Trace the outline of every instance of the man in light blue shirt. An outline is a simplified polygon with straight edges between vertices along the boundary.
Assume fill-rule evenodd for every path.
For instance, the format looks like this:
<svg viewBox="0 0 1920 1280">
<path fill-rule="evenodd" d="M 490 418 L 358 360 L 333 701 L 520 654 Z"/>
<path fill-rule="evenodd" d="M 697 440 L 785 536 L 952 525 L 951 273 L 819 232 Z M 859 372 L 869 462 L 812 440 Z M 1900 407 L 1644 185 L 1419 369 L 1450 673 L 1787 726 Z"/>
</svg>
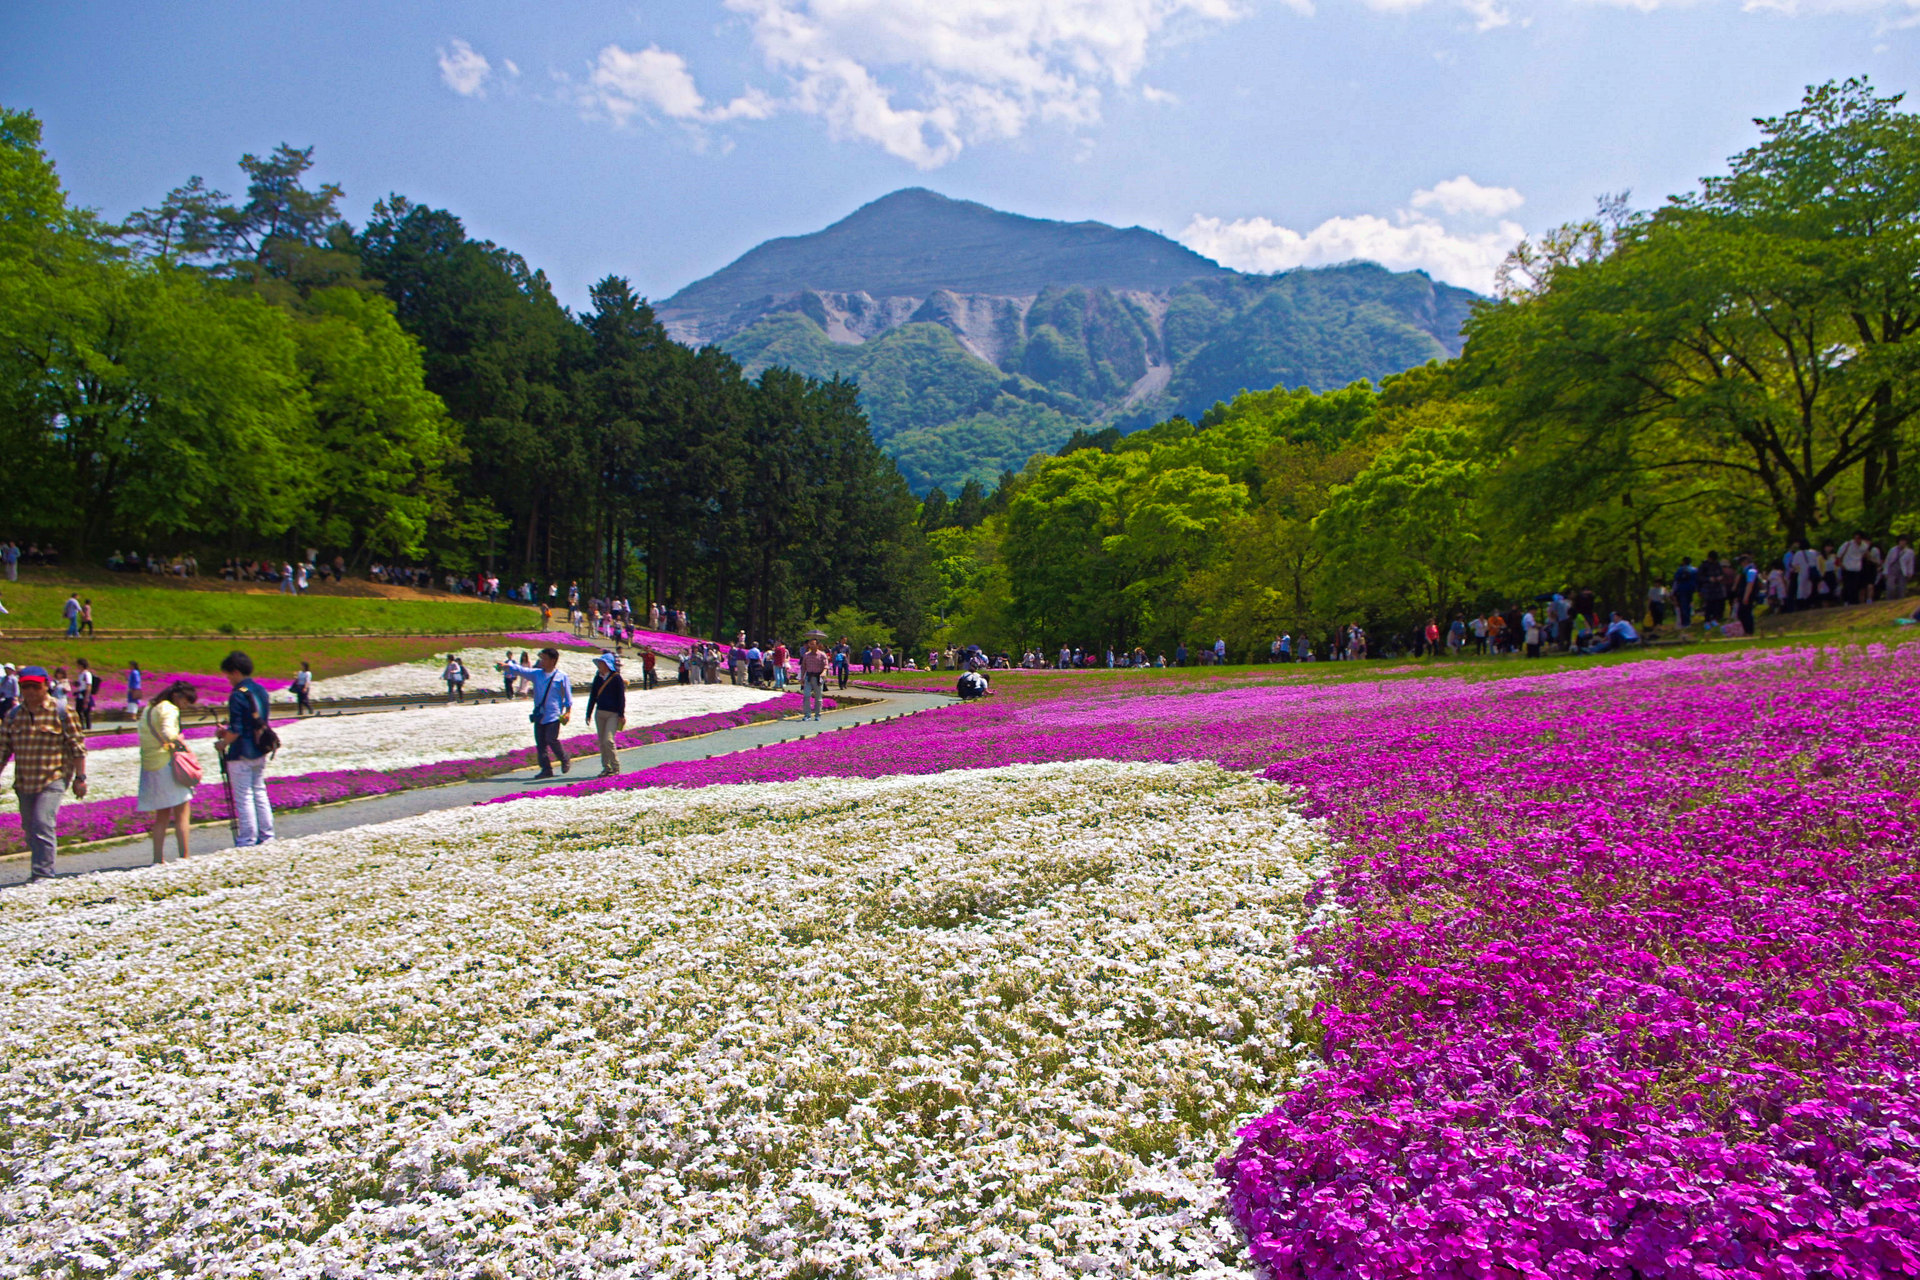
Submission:
<svg viewBox="0 0 1920 1280">
<path fill-rule="evenodd" d="M 1611 620 L 1600 642 L 1583 651 L 1590 654 L 1599 654 L 1626 648 L 1639 642 L 1638 632 L 1623 615 L 1616 611 L 1611 614 Z"/>
<path fill-rule="evenodd" d="M 560 740 L 560 728 L 570 720 L 572 697 L 569 677 L 558 669 L 559 651 L 550 647 L 541 650 L 534 666 L 523 666 L 517 663 L 498 663 L 495 668 L 514 678 L 527 678 L 531 683 L 533 710 L 530 717 L 533 723 L 539 770 L 534 780 L 554 777 L 549 755 L 557 758 L 563 773 L 570 771 L 570 761 Z"/>
</svg>

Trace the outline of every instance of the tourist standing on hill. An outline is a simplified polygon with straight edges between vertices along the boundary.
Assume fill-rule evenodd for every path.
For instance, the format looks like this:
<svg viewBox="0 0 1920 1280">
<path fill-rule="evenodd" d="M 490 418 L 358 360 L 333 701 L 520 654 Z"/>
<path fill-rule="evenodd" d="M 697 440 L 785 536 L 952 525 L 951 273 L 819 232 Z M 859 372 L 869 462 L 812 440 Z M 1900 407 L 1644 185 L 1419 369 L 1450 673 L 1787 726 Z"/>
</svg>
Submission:
<svg viewBox="0 0 1920 1280">
<path fill-rule="evenodd" d="M 1689 557 L 1683 557 L 1674 574 L 1672 589 L 1676 612 L 1677 625 L 1683 629 L 1691 624 L 1694 600 L 1699 588 L 1699 572 Z"/>
<path fill-rule="evenodd" d="M 560 728 L 570 720 L 572 701 L 570 681 L 564 672 L 558 670 L 560 654 L 557 649 L 549 647 L 541 650 L 535 665 L 500 664 L 503 671 L 529 682 L 535 709 L 531 712 L 539 770 L 535 780 L 554 777 L 549 757 L 557 757 L 562 773 L 570 772 L 570 761 L 560 740 Z"/>
<path fill-rule="evenodd" d="M 28 666 L 19 670 L 20 703 L 8 712 L 0 729 L 0 768 L 10 759 L 14 762 L 14 787 L 19 804 L 24 834 L 31 853 L 30 880 L 40 880 L 54 875 L 57 809 L 69 788 L 77 799 L 87 794 L 85 739 L 73 715 L 58 707 L 49 695 L 49 676 L 43 667 Z"/>
<path fill-rule="evenodd" d="M 153 865 L 163 864 L 165 839 L 170 826 L 174 831 L 180 859 L 188 859 L 190 814 L 193 793 L 192 774 L 175 768 L 176 753 L 192 754 L 181 733 L 181 710 L 197 702 L 197 693 L 187 681 L 175 681 L 159 694 L 137 724 L 141 771 L 135 812 L 152 814 Z M 197 760 L 191 766 L 197 773 Z"/>
<path fill-rule="evenodd" d="M 18 702 L 20 689 L 19 678 L 14 665 L 9 663 L 0 666 L 0 721 L 4 721 L 5 717 Z"/>
<path fill-rule="evenodd" d="M 1916 567 L 1916 553 L 1909 536 L 1902 536 L 1888 552 L 1882 564 L 1885 598 L 1897 600 L 1904 598 L 1908 585 L 1914 579 Z"/>
<path fill-rule="evenodd" d="M 221 662 L 220 669 L 230 683 L 227 723 L 216 738 L 225 751 L 225 767 L 232 786 L 237 848 L 264 845 L 274 838 L 273 814 L 264 776 L 267 755 L 279 745 L 270 727 L 268 697 L 265 690 L 252 679 L 254 667 L 251 658 L 242 651 L 232 651 Z"/>
<path fill-rule="evenodd" d="M 1851 605 L 1871 600 L 1872 583 L 1877 575 L 1879 555 L 1863 531 L 1856 531 L 1850 539 L 1841 546 L 1839 553 L 1839 563 L 1841 574 L 1841 599 L 1844 604 Z"/>
<path fill-rule="evenodd" d="M 1742 555 L 1736 573 L 1732 598 L 1736 617 L 1746 635 L 1751 636 L 1756 634 L 1754 610 L 1760 599 L 1765 585 L 1750 556 Z"/>
<path fill-rule="evenodd" d="M 63 607 L 63 614 L 65 618 L 67 627 L 66 634 L 68 638 L 74 638 L 78 636 L 81 605 L 76 593 L 70 594 Z"/>
<path fill-rule="evenodd" d="M 312 674 L 309 662 L 303 661 L 299 670 L 291 683 L 291 689 L 296 699 L 296 715 L 312 714 L 313 709 L 310 699 L 312 680 Z"/>
<path fill-rule="evenodd" d="M 10 582 L 17 581 L 18 567 L 20 551 L 16 543 L 11 540 L 0 542 L 0 567 L 4 567 L 6 580 Z"/>
<path fill-rule="evenodd" d="M 826 672 L 829 664 L 829 657 L 822 648 L 819 639 L 809 638 L 799 660 L 802 687 L 803 707 L 802 722 L 810 719 L 816 721 L 820 720 Z"/>
<path fill-rule="evenodd" d="M 1718 629 L 1723 622 L 1728 591 L 1725 566 L 1720 560 L 1718 551 L 1710 551 L 1699 569 L 1698 578 L 1700 599 L 1705 625 L 1709 628 Z"/>
<path fill-rule="evenodd" d="M 587 719 L 595 728 L 602 765 L 601 778 L 620 773 L 616 734 L 625 728 L 625 705 L 626 683 L 619 669 L 619 658 L 610 652 L 603 652 L 594 659 L 596 669 L 587 704 Z"/>
</svg>

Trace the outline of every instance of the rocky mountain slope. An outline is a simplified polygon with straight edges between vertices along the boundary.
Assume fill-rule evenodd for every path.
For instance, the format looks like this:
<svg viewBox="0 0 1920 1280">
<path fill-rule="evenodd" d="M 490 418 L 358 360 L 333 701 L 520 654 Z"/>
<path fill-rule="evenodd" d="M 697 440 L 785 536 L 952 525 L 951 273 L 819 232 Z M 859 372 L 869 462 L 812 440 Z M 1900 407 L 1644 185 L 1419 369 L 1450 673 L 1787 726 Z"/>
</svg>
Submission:
<svg viewBox="0 0 1920 1280">
<path fill-rule="evenodd" d="M 660 303 L 657 312 L 676 339 L 722 345 L 753 372 L 779 363 L 813 375 L 856 378 L 877 439 L 897 458 L 916 490 L 993 477 L 1090 425 L 1143 426 L 1177 413 L 1192 417 L 1242 389 L 1288 385 L 1322 389 L 1381 377 L 1460 350 L 1460 328 L 1477 296 L 1414 272 L 1396 273 L 1366 262 L 1259 277 L 1231 271 L 1149 230 L 1026 218 L 913 188 L 880 199 L 820 232 L 770 241 Z"/>
</svg>

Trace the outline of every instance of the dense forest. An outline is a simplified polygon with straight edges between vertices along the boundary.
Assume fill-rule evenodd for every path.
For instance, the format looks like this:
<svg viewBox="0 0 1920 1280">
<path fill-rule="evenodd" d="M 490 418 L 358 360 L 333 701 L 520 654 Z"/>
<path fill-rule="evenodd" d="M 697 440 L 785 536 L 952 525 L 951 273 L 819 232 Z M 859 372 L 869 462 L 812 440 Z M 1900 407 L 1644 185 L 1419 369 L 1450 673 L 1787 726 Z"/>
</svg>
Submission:
<svg viewBox="0 0 1920 1280">
<path fill-rule="evenodd" d="M 852 385 L 771 369 L 752 381 L 717 347 L 694 351 L 673 342 L 623 278 L 600 280 L 583 315 L 560 306 L 543 276 L 510 251 L 468 237 L 457 217 L 392 195 L 357 232 L 339 214 L 340 188 L 307 183 L 312 152 L 288 147 L 241 161 L 248 187 L 236 201 L 196 178 L 114 226 L 68 202 L 31 114 L 6 111 L 0 121 L 0 446 L 10 460 L 0 519 L 8 536 L 57 543 L 69 557 L 104 561 L 112 550 L 200 550 L 203 559 L 320 548 L 361 565 L 380 560 L 587 580 L 604 591 L 673 603 L 715 630 L 787 631 L 840 609 L 872 614 L 907 639 L 919 634 L 932 581 L 915 502 L 893 463 L 875 447 Z"/>
<path fill-rule="evenodd" d="M 1349 621 L 1386 630 L 1579 585 L 1622 603 L 1708 549 L 1773 558 L 1792 540 L 1913 533 L 1920 496 L 1920 119 L 1859 80 L 1816 87 L 1719 175 L 1649 211 L 1609 198 L 1593 218 L 1518 246 L 1495 299 L 1474 309 L 1461 356 L 1330 392 L 1256 390 L 1138 431 L 1079 429 L 1062 449 L 917 502 L 873 439 L 851 382 L 799 376 L 774 359 L 751 381 L 725 351 L 677 345 L 621 278 L 601 280 L 578 316 L 513 252 L 467 237 L 457 217 L 392 195 L 355 231 L 338 214 L 339 190 L 306 185 L 307 151 L 244 158 L 246 197 L 233 201 L 195 179 L 116 227 L 68 205 L 29 114 L 0 116 L 0 443 L 10 460 L 0 533 L 50 539 L 93 559 L 119 545 L 251 552 L 310 543 L 351 555 L 580 580 L 690 608 L 702 628 L 785 631 L 830 616 L 909 646 L 972 641 L 997 649 L 1173 645 L 1224 636 L 1238 655 L 1258 654 L 1278 631 L 1317 636 Z M 893 342 L 898 358 L 938 337 L 909 325 Z M 886 379 L 877 342 L 862 375 Z"/>
</svg>

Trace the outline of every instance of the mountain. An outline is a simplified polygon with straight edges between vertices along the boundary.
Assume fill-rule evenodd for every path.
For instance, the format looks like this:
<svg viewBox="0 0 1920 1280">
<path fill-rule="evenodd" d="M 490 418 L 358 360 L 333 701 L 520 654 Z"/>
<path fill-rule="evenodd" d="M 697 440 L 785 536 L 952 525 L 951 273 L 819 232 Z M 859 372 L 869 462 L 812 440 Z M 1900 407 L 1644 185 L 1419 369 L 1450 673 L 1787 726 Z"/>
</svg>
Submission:
<svg viewBox="0 0 1920 1280">
<path fill-rule="evenodd" d="M 882 197 L 820 232 L 771 240 L 657 305 L 658 316 L 681 342 L 722 345 L 752 373 L 777 364 L 818 376 L 857 379 L 875 437 L 899 462 L 916 491 L 994 477 L 1090 425 L 1136 429 L 1177 413 L 1192 417 L 1241 390 L 1286 385 L 1324 389 L 1381 377 L 1460 351 L 1460 329 L 1477 295 L 1410 273 L 1361 262 L 1266 276 L 1237 273 L 1147 229 L 1032 219 L 914 188 Z"/>
</svg>

